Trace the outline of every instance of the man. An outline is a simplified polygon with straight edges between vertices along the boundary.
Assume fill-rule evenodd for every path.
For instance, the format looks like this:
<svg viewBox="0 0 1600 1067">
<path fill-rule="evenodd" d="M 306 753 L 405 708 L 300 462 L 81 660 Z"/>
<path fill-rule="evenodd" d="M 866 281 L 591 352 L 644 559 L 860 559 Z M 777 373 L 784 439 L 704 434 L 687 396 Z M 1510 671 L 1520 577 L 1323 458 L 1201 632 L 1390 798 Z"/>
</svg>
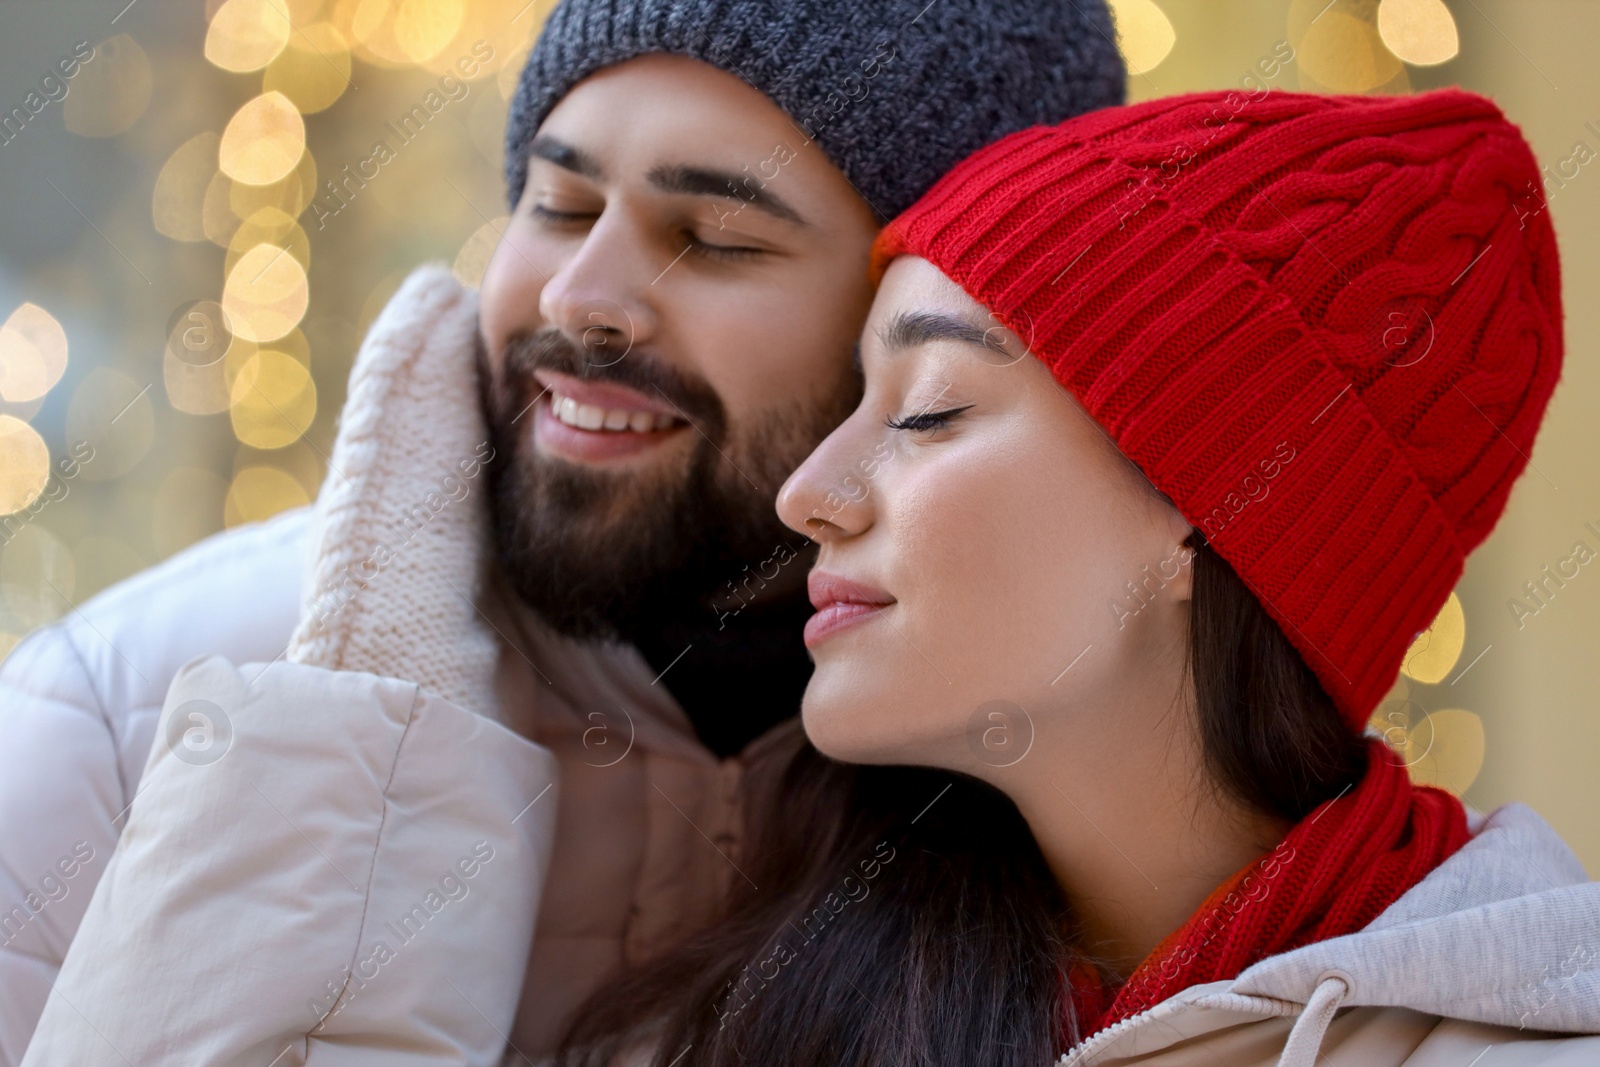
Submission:
<svg viewBox="0 0 1600 1067">
<path fill-rule="evenodd" d="M 875 230 L 967 152 L 1014 129 L 1121 101 L 1123 78 L 1104 5 L 953 0 L 901 3 L 565 0 L 551 15 L 526 67 L 507 130 L 507 178 L 515 215 L 473 305 L 440 277 L 419 273 L 395 298 L 358 359 L 327 482 L 316 506 L 214 537 L 107 592 L 19 644 L 0 671 L 0 905 L 9 909 L 0 957 L 0 1061 L 18 1063 L 42 1013 L 28 1063 L 295 1057 L 318 1046 L 431 1050 L 444 1062 L 474 1062 L 504 1043 L 531 1057 L 551 1049 L 572 1008 L 618 964 L 642 958 L 705 919 L 737 867 L 743 795 L 766 777 L 810 671 L 802 646 L 805 558 L 772 513 L 777 486 L 860 396 L 849 352 L 870 300 L 865 258 Z M 483 583 L 474 547 L 487 522 L 494 537 Z M 485 429 L 467 400 L 481 381 Z M 493 507 L 476 511 L 480 469 Z"/>
</svg>

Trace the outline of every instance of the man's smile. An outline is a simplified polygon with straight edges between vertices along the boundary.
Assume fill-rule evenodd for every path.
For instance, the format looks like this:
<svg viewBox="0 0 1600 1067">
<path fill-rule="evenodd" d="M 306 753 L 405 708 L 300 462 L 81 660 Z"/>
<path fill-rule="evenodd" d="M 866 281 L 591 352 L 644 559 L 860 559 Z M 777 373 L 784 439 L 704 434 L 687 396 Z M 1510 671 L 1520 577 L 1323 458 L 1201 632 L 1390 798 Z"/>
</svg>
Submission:
<svg viewBox="0 0 1600 1067">
<path fill-rule="evenodd" d="M 651 397 L 631 388 L 612 382 L 588 382 L 556 371 L 540 369 L 533 376 L 543 390 L 535 404 L 533 436 L 539 451 L 577 462 L 598 462 L 639 455 L 678 437 L 690 425 L 673 404 L 662 396 Z"/>
</svg>

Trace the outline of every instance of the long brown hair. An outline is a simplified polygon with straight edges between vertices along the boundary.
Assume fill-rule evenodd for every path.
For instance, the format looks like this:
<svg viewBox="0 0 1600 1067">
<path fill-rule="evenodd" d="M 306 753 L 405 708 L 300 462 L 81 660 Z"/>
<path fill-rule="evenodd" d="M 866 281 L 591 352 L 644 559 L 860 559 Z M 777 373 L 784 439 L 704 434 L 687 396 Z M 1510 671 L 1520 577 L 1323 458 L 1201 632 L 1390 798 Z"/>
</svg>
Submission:
<svg viewBox="0 0 1600 1067">
<path fill-rule="evenodd" d="M 721 919 L 663 956 L 618 976 L 577 1009 L 558 1057 L 559 1067 L 611 1067 L 627 1055 L 656 1067 L 721 1067 L 754 1062 L 766 1067 L 992 1065 L 1041 1067 L 1059 1055 L 1061 1039 L 1082 1037 L 1065 996 L 1065 967 L 1076 957 L 1092 964 L 1073 944 L 1070 910 L 1025 821 L 1005 794 L 968 776 L 922 768 L 852 766 L 832 761 L 800 741 L 766 812 L 754 817 L 747 875 L 735 887 Z M 1206 767 L 1213 785 L 1262 812 L 1296 821 L 1361 776 L 1365 752 L 1309 669 L 1243 582 L 1196 532 L 1188 655 Z"/>
</svg>

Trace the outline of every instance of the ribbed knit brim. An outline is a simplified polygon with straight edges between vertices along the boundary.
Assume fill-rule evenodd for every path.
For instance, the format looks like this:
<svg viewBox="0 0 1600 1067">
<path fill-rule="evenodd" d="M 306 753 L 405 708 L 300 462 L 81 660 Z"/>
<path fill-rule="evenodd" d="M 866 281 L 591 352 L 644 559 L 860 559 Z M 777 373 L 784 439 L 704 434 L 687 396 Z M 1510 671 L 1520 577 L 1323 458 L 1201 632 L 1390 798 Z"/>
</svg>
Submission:
<svg viewBox="0 0 1600 1067">
<path fill-rule="evenodd" d="M 877 275 L 900 253 L 925 257 L 1014 330 L 1245 581 L 1304 657 L 1351 726 L 1359 730 L 1394 681 L 1408 646 L 1430 624 L 1462 573 L 1464 556 L 1489 534 L 1530 454 L 1562 357 L 1559 267 L 1536 162 L 1520 134 L 1488 99 L 1450 89 L 1411 97 L 1203 94 L 1154 101 L 1017 133 L 966 160 L 884 231 L 873 255 Z"/>
</svg>

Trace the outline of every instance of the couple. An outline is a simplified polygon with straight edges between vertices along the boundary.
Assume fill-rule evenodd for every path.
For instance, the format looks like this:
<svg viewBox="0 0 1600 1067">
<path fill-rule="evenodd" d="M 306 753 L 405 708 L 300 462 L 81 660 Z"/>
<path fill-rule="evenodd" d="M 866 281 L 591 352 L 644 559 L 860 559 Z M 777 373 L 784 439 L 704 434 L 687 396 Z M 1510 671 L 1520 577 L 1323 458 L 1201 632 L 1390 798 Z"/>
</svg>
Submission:
<svg viewBox="0 0 1600 1067">
<path fill-rule="evenodd" d="M 810 747 L 797 750 L 722 922 L 607 985 L 576 1013 L 561 1064 L 780 1063 L 1209 1064 L 1584 1062 L 1600 1056 L 1600 1039 L 1520 1032 L 1600 1030 L 1593 951 L 1600 897 L 1556 837 L 1526 808 L 1470 816 L 1450 793 L 1412 785 L 1398 756 L 1364 728 L 1415 634 L 1428 626 L 1524 465 L 1493 425 L 1464 418 L 1459 397 L 1498 395 L 1505 425 L 1534 429 L 1560 369 L 1560 308 L 1553 232 L 1520 228 L 1514 201 L 1537 167 L 1519 134 L 1487 99 L 1452 90 L 1403 99 L 1265 95 L 1240 108 L 1222 92 L 1159 100 L 1020 131 L 966 158 L 877 237 L 870 264 L 877 291 L 857 350 L 865 394 L 779 491 L 778 515 L 818 545 L 805 638 L 816 664 L 801 712 Z M 1394 312 L 1432 320 L 1437 340 L 1426 360 L 1382 346 L 1375 328 Z M 1132 214 L 1122 206 L 1160 172 L 1163 192 Z M 1473 288 L 1461 272 L 1490 265 Z"/>
<path fill-rule="evenodd" d="M 507 136 L 514 217 L 476 300 L 434 270 L 413 276 L 374 328 L 358 360 L 325 487 L 314 509 L 211 540 L 83 610 L 109 632 L 63 625 L 21 644 L 6 667 L 12 760 L 34 792 L 8 785 L 8 876 L 19 883 L 81 836 L 95 860 L 20 932 L 43 947 L 5 962 L 27 1063 L 677 1063 L 1280 1063 L 1584 1062 L 1600 1029 L 1600 896 L 1555 833 L 1523 806 L 1481 815 L 1409 778 L 1364 723 L 1502 509 L 1556 380 L 1561 350 L 1558 272 L 1549 222 L 1519 227 L 1514 203 L 1538 170 L 1520 137 L 1488 102 L 1456 91 L 1403 99 L 1210 94 L 1122 108 L 1104 8 L 952 3 L 860 13 L 828 4 L 603 5 L 564 0 L 532 53 Z M 1396 316 L 1433 325 L 1424 359 L 1385 346 Z M 139 599 L 161 646 L 104 622 Z M 248 624 L 216 602 L 256 596 L 271 610 Z"/>
</svg>

